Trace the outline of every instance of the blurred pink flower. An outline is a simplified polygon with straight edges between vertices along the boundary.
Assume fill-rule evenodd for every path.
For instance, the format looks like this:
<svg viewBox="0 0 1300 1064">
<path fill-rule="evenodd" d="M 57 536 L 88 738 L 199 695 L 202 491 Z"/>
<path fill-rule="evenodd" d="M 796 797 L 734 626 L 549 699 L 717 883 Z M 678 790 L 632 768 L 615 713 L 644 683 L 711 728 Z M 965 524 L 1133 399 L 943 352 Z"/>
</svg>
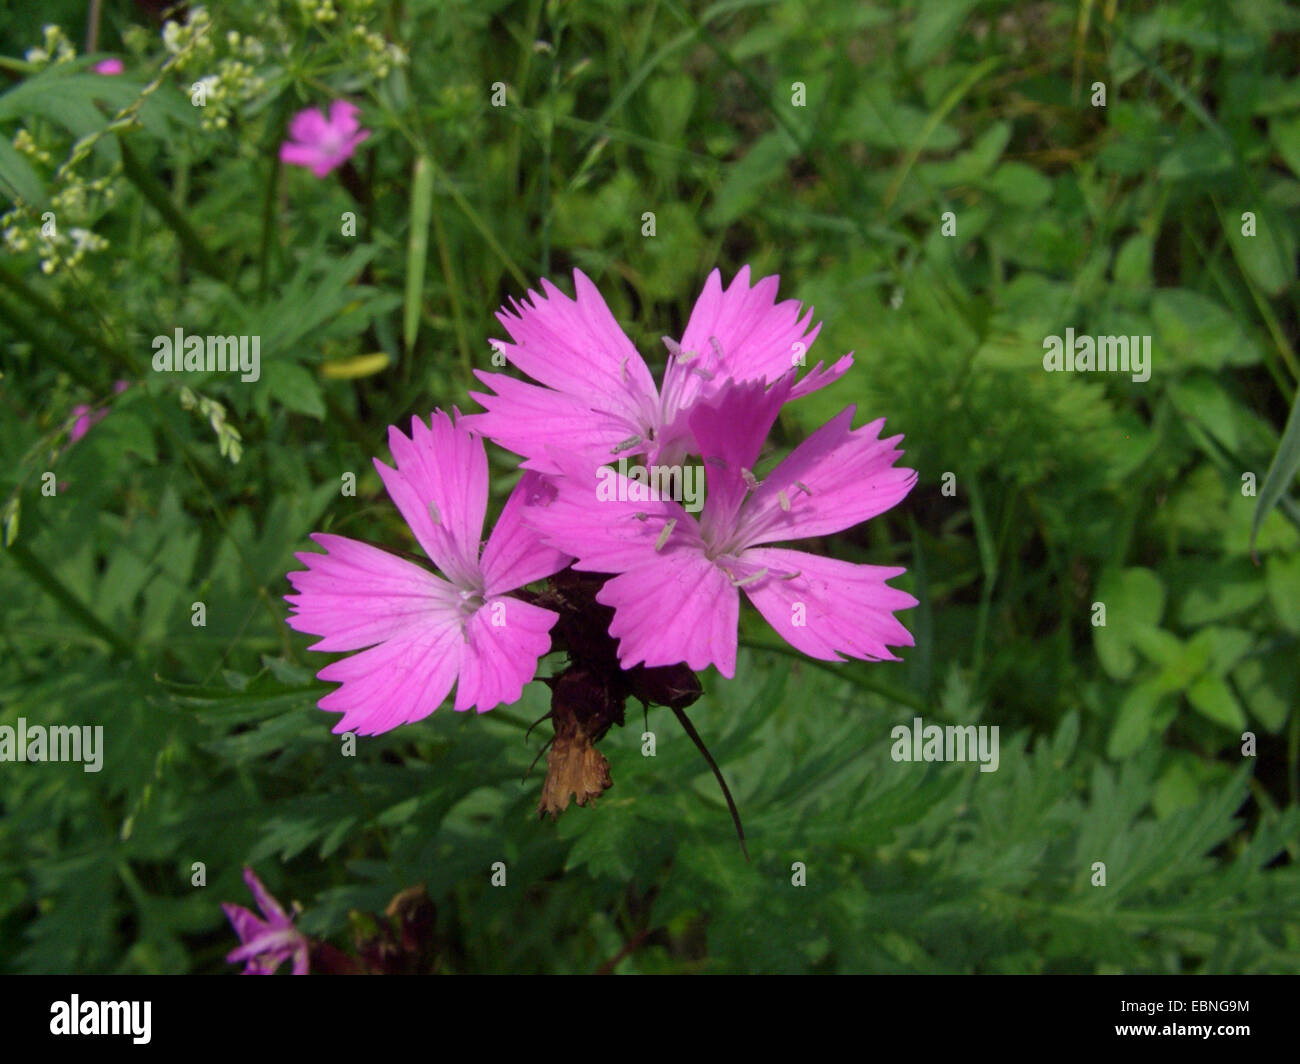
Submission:
<svg viewBox="0 0 1300 1064">
<path fill-rule="evenodd" d="M 122 60 L 114 57 L 103 60 L 93 66 L 92 70 L 97 73 L 103 75 L 117 75 L 123 73 L 125 68 Z"/>
<path fill-rule="evenodd" d="M 647 463 L 676 464 L 691 450 L 689 418 L 692 407 L 714 393 L 730 379 L 773 381 L 804 360 L 820 328 L 796 300 L 776 301 L 779 277 L 767 276 L 751 287 L 749 266 L 745 266 L 724 290 L 718 269 L 710 272 L 679 342 L 664 338 L 669 353 L 661 387 L 657 387 L 646 363 L 620 327 L 593 282 L 579 270 L 574 271 L 576 298 L 570 299 L 546 279 L 541 282 L 542 295 L 530 291 L 522 304 L 512 300 L 513 311 L 503 308 L 496 314 L 515 342 L 493 341 L 493 346 L 537 385 L 500 373 L 475 372 L 497 394 L 470 392 L 487 412 L 468 416 L 467 426 L 526 459 L 522 466 L 545 473 L 558 472 L 548 453 L 550 446 L 581 454 L 590 465 L 601 465 L 617 455 L 645 454 Z M 820 362 L 788 392 L 791 400 L 817 390 L 842 376 L 853 365 L 850 353 L 825 370 Z"/>
<path fill-rule="evenodd" d="M 241 945 L 227 955 L 227 963 L 247 962 L 243 974 L 273 975 L 285 960 L 293 958 L 293 975 L 308 975 L 310 944 L 305 936 L 292 925 L 292 918 L 266 889 L 251 868 L 245 867 L 243 877 L 266 920 L 260 919 L 248 909 L 229 903 L 222 903 L 222 908 L 240 938 Z"/>
<path fill-rule="evenodd" d="M 916 472 L 894 466 L 901 436 L 879 439 L 883 418 L 853 431 L 853 406 L 845 409 L 796 447 L 759 483 L 752 471 L 766 436 L 793 387 L 794 369 L 768 387 L 762 381 L 732 382 L 694 408 L 689 424 L 704 460 L 707 489 L 699 520 L 675 500 L 648 500 L 632 481 L 616 493 L 598 492 L 597 475 L 577 457 L 553 447 L 551 457 L 565 475 L 554 479 L 555 497 L 530 511 L 530 520 L 548 545 L 576 557 L 573 569 L 613 574 L 595 598 L 615 610 L 609 633 L 618 640 L 622 667 L 684 664 L 697 671 L 712 663 L 725 677 L 735 676 L 740 589 L 787 643 L 815 658 L 841 662 L 840 653 L 863 660 L 898 660 L 888 646 L 913 646 L 913 639 L 892 612 L 917 605 L 916 598 L 885 583 L 906 570 L 841 561 L 766 544 L 823 536 L 849 528 L 896 505 L 915 484 Z"/>
<path fill-rule="evenodd" d="M 280 159 L 287 164 L 309 167 L 317 178 L 324 178 L 334 169 L 351 158 L 357 146 L 370 135 L 370 131 L 359 128 L 358 118 L 359 108 L 348 101 L 336 100 L 331 104 L 328 118 L 318 109 L 310 108 L 297 113 L 289 124 L 289 139 L 280 146 Z"/>
<path fill-rule="evenodd" d="M 327 553 L 297 553 L 308 569 L 287 574 L 297 593 L 285 596 L 293 611 L 286 621 L 293 629 L 324 637 L 310 648 L 319 651 L 361 651 L 322 668 L 318 678 L 343 684 L 318 702 L 321 709 L 345 714 L 332 731 L 374 735 L 430 715 L 457 684 L 454 709 L 486 711 L 517 700 L 550 645 L 549 633 L 559 615 L 506 594 L 565 568 L 569 558 L 542 545 L 523 517 L 547 488 L 536 474 L 527 473 L 514 489 L 479 556 L 488 492 L 488 467 L 483 441 L 442 411 L 434 411 L 429 427 L 415 417 L 410 439 L 391 426 L 388 438 L 397 469 L 374 460 L 388 493 L 424 551 L 442 573 L 440 578 L 421 566 L 356 540 L 326 533 L 311 536 Z"/>
<path fill-rule="evenodd" d="M 77 442 L 87 434 L 91 428 L 105 417 L 109 411 L 105 408 L 96 409 L 84 404 L 77 404 L 72 409 L 71 413 L 76 419 L 69 433 L 69 444 Z M 114 384 L 114 394 L 120 394 L 128 388 L 130 382 L 125 380 L 117 380 Z"/>
<path fill-rule="evenodd" d="M 72 409 L 72 414 L 76 419 L 69 433 L 69 443 L 75 443 L 85 436 L 93 426 L 106 416 L 107 410 L 97 410 L 85 404 L 77 404 Z"/>
</svg>

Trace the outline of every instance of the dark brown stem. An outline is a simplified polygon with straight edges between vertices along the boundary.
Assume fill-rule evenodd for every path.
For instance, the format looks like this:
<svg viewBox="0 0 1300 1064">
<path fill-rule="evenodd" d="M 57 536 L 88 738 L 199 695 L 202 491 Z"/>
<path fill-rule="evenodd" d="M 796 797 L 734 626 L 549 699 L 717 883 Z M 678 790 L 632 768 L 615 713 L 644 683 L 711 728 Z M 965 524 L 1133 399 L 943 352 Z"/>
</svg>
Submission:
<svg viewBox="0 0 1300 1064">
<path fill-rule="evenodd" d="M 702 754 L 715 776 L 723 793 L 736 828 L 741 849 L 746 861 L 751 862 L 747 850 L 741 818 L 725 780 L 718 766 L 683 709 L 676 706 L 670 706 L 688 735 Z"/>
<path fill-rule="evenodd" d="M 595 974 L 600 975 L 611 975 L 619 963 L 638 949 L 650 935 L 650 927 L 645 927 L 623 946 L 617 954 L 598 968 Z"/>
</svg>

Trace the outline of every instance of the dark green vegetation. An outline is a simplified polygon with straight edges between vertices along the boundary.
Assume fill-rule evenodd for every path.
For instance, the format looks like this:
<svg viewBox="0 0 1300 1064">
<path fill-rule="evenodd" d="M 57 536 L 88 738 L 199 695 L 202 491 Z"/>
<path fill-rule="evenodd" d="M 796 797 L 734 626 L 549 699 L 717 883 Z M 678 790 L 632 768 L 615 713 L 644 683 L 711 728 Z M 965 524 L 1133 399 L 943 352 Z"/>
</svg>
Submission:
<svg viewBox="0 0 1300 1064">
<path fill-rule="evenodd" d="M 1300 375 L 1296 264 L 1300 214 L 1300 11 L 1278 0 L 986 3 L 976 0 L 601 3 L 231 0 L 205 34 L 164 35 L 143 8 L 106 3 L 99 48 L 125 58 L 120 78 L 21 59 L 42 37 L 34 16 L 0 13 L 0 195 L 9 231 L 0 272 L 0 488 L 8 545 L 0 562 L 0 724 L 102 724 L 105 767 L 0 764 L 0 971 L 219 971 L 235 940 L 217 903 L 249 903 L 239 872 L 249 862 L 311 932 L 348 944 L 350 910 L 379 911 L 399 889 L 423 881 L 437 905 L 443 971 L 590 971 L 619 956 L 618 971 L 1293 972 L 1300 970 L 1300 512 L 1292 501 L 1300 425 L 1282 439 Z M 341 752 L 313 673 L 327 661 L 284 625 L 285 573 L 317 528 L 410 550 L 414 546 L 372 468 L 389 424 L 469 401 L 470 368 L 489 368 L 496 307 L 546 275 L 568 290 L 572 265 L 588 271 L 647 358 L 680 331 L 707 271 L 748 264 L 818 310 L 817 358 L 857 351 L 848 379 L 787 409 L 781 438 L 795 441 L 848 403 L 900 433 L 921 482 L 901 507 L 821 548 L 846 559 L 907 566 L 916 644 L 902 665 L 823 665 L 774 649 L 776 637 L 751 615 L 735 682 L 709 674 L 691 715 L 736 792 L 755 861 L 745 864 L 713 778 L 667 709 L 650 711 L 658 756 L 642 757 L 639 707 L 602 742 L 616 783 L 599 805 L 536 821 L 540 773 L 520 781 L 545 736 L 546 689 L 533 683 L 520 705 L 481 716 L 449 710 Z M 372 135 L 346 170 L 322 180 L 276 160 L 289 115 L 341 95 L 357 101 Z M 174 330 L 262 336 L 260 381 L 150 372 L 151 338 Z M 1000 768 L 893 762 L 889 730 L 914 718 L 1001 727 Z M 1066 332 L 1152 336 L 1152 375 L 1044 373 L 1043 340 Z M 40 13 L 84 45 L 84 4 L 49 2 Z M 76 404 L 106 405 L 108 416 L 69 446 Z M 515 477 L 507 455 L 492 448 L 497 506 Z M 62 243 L 41 246 L 42 211 L 55 210 Z M 191 106 L 190 85 L 216 76 L 206 108 Z M 77 257 L 73 226 L 107 241 Z M 494 861 L 507 863 L 508 885 L 489 885 Z"/>
</svg>

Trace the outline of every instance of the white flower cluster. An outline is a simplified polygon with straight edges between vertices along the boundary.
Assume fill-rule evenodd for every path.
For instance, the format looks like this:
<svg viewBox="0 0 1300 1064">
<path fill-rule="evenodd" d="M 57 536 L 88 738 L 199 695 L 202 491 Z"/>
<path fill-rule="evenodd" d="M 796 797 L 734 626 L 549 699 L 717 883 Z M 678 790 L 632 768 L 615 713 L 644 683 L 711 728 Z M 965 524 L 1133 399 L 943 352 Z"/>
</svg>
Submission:
<svg viewBox="0 0 1300 1064">
<path fill-rule="evenodd" d="M 117 197 L 119 178 L 109 174 L 93 179 L 86 179 L 68 170 L 54 180 L 61 186 L 51 197 L 48 205 L 37 214 L 30 204 L 18 204 L 0 217 L 0 240 L 10 253 L 21 254 L 34 251 L 39 255 L 41 272 L 50 276 L 61 268 L 75 268 L 87 254 L 104 250 L 109 246 L 107 240 L 87 227 L 110 207 Z M 40 146 L 27 129 L 21 129 L 14 135 L 14 148 L 37 164 L 49 164 L 52 154 Z"/>
<path fill-rule="evenodd" d="M 386 77 L 392 68 L 406 65 L 408 57 L 404 49 L 394 43 L 389 43 L 380 33 L 366 29 L 363 25 L 358 24 L 354 26 L 351 32 L 352 41 L 359 45 L 360 54 L 354 57 L 364 64 L 369 73 L 379 79 Z"/>
<path fill-rule="evenodd" d="M 56 25 L 51 24 L 43 27 L 43 45 L 28 50 L 24 58 L 30 63 L 43 67 L 52 63 L 56 65 L 70 61 L 76 57 L 76 51 L 61 28 Z"/>
</svg>

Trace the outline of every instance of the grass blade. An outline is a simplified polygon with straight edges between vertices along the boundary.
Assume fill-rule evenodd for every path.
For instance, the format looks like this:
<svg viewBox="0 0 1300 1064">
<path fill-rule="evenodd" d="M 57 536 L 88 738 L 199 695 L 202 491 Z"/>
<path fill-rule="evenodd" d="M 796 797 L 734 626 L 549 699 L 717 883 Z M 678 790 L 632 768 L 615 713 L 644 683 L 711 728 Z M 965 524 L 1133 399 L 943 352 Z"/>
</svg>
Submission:
<svg viewBox="0 0 1300 1064">
<path fill-rule="evenodd" d="M 431 214 L 434 178 L 433 169 L 427 156 L 418 156 L 415 163 L 411 197 L 411 227 L 408 244 L 403 331 L 405 349 L 409 354 L 413 349 L 418 332 L 428 248 L 428 234 Z"/>
</svg>

